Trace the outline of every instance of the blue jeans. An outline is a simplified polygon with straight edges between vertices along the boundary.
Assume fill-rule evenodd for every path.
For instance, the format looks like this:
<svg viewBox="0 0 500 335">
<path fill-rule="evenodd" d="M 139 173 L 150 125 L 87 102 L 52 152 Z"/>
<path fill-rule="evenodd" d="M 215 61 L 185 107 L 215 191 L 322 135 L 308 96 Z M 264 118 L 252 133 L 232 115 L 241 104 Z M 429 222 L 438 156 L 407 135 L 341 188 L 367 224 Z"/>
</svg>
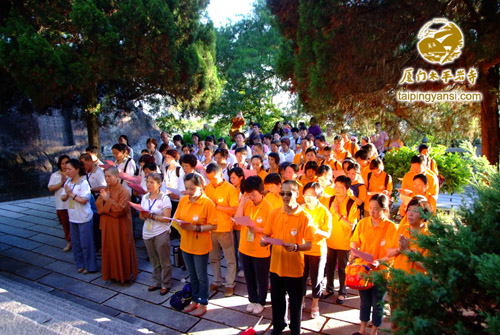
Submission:
<svg viewBox="0 0 500 335">
<path fill-rule="evenodd" d="M 93 221 L 92 218 L 89 222 L 83 223 L 78 223 L 70 222 L 70 226 L 72 247 L 74 257 L 77 269 L 83 268 L 88 271 L 93 272 L 98 271 L 93 236 Z"/>
<path fill-rule="evenodd" d="M 209 254 L 199 255 L 190 254 L 183 251 L 182 253 L 185 264 L 189 273 L 192 292 L 192 297 L 193 301 L 201 304 L 202 305 L 208 305 L 209 290 L 207 269 L 208 263 Z"/>
<path fill-rule="evenodd" d="M 367 290 L 360 290 L 359 292 L 361 301 L 360 306 L 360 320 L 364 322 L 370 321 L 370 315 L 371 309 L 373 309 L 372 316 L 372 324 L 376 327 L 380 327 L 382 323 L 383 315 L 383 306 L 382 302 L 384 299 L 386 292 L 385 290 L 378 289 L 375 285 L 371 289 Z"/>
</svg>

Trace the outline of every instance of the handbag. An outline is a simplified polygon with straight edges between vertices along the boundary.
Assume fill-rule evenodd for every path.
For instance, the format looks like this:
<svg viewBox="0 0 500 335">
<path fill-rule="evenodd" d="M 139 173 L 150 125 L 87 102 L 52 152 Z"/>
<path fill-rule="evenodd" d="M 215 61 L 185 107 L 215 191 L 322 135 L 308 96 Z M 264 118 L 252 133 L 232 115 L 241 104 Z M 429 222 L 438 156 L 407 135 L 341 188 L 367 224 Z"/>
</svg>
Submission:
<svg viewBox="0 0 500 335">
<path fill-rule="evenodd" d="M 362 290 L 367 290 L 373 288 L 373 283 L 369 277 L 369 273 L 371 270 L 367 265 L 361 264 L 348 264 L 345 270 L 346 276 L 345 281 L 345 285 L 353 289 Z"/>
<path fill-rule="evenodd" d="M 174 308 L 178 310 L 181 310 L 188 305 L 189 305 L 192 299 L 191 285 L 188 283 L 189 284 L 185 284 L 182 290 L 175 292 L 170 301 L 170 305 Z"/>
<path fill-rule="evenodd" d="M 345 281 L 345 285 L 353 289 L 362 290 L 366 290 L 370 289 L 374 286 L 369 274 L 371 270 L 369 266 L 363 264 L 357 263 L 347 265 L 345 270 L 346 276 Z M 389 224 L 386 224 L 382 236 L 385 237 L 387 230 Z M 378 254 L 380 249 L 380 242 L 377 246 L 377 250 L 375 254 Z"/>
</svg>

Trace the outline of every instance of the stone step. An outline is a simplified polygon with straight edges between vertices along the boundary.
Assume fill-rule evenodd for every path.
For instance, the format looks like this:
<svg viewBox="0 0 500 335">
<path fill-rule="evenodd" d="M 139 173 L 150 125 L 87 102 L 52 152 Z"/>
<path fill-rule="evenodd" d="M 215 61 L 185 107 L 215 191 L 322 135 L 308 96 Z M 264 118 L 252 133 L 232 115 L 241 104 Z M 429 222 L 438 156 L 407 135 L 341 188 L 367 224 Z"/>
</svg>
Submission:
<svg viewBox="0 0 500 335">
<path fill-rule="evenodd" d="M 34 289 L 0 276 L 0 319 L 9 321 L 0 322 L 0 334 L 57 334 L 72 335 L 97 334 L 101 335 L 126 334 L 154 334 L 145 328 L 140 329 L 132 324 L 109 316 L 45 292 Z M 30 331 L 19 332 L 16 328 L 22 325 L 24 327 L 30 327 Z"/>
</svg>

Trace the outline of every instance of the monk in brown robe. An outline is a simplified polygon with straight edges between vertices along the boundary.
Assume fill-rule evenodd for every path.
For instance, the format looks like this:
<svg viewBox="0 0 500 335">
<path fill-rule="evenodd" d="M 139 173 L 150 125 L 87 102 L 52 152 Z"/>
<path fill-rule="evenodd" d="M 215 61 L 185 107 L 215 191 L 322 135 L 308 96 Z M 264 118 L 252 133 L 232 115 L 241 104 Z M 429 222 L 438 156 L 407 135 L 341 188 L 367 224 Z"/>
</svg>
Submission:
<svg viewBox="0 0 500 335">
<path fill-rule="evenodd" d="M 118 176 L 119 172 L 116 167 L 110 167 L 105 172 L 105 178 L 108 186 L 100 191 L 100 195 L 96 201 L 96 205 L 100 218 L 100 226 L 102 233 L 102 276 L 103 280 L 113 279 L 122 283 L 131 282 L 137 277 L 138 271 L 138 265 L 134 240 L 133 235 L 133 229 L 130 206 L 130 195 L 126 188 L 120 184 Z"/>
</svg>

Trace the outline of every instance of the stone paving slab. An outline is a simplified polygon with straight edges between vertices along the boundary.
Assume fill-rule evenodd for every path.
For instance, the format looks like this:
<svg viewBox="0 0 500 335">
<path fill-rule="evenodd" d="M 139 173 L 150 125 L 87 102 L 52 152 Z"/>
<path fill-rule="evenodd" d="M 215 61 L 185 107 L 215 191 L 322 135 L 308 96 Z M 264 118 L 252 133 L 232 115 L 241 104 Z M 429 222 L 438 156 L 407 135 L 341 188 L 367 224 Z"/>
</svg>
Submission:
<svg viewBox="0 0 500 335">
<path fill-rule="evenodd" d="M 11 226 L 24 229 L 30 227 L 34 225 L 34 223 L 28 222 L 18 219 L 14 219 L 0 216 L 0 220 L 0 224 L 5 225 Z M 1 215 L 1 209 L 0 211 L 0 215 Z"/>
<path fill-rule="evenodd" d="M 167 295 L 161 296 L 158 291 L 150 292 L 148 290 L 148 286 L 141 284 L 136 282 L 132 284 L 122 284 L 117 282 L 111 281 L 104 281 L 100 275 L 99 277 L 92 281 L 92 283 L 101 287 L 128 295 L 142 300 L 150 302 L 154 304 L 162 304 L 168 299 Z"/>
<path fill-rule="evenodd" d="M 116 292 L 80 281 L 60 274 L 53 273 L 39 280 L 40 284 L 41 283 L 55 288 L 95 302 L 102 303 L 107 300 L 116 295 Z"/>
<path fill-rule="evenodd" d="M 113 317 L 117 317 L 120 313 L 118 310 L 95 303 L 88 300 L 77 297 L 59 290 L 52 290 L 50 293 L 61 298 L 74 302 L 78 304 L 107 315 Z"/>
<path fill-rule="evenodd" d="M 44 245 L 32 250 L 32 251 L 52 258 L 56 260 L 62 260 L 68 262 L 74 263 L 74 257 L 72 252 L 63 252 L 61 248 L 56 248 L 49 245 Z"/>
<path fill-rule="evenodd" d="M 30 264 L 43 267 L 44 266 L 54 262 L 55 260 L 51 258 L 29 251 L 17 248 L 14 247 L 1 253 L 2 255 L 10 257 L 19 260 L 23 261 Z"/>
<path fill-rule="evenodd" d="M 61 237 L 57 237 L 40 233 L 32 236 L 28 239 L 38 242 L 46 244 L 61 250 L 65 247 L 67 243 L 65 239 Z"/>
<path fill-rule="evenodd" d="M 5 243 L 0 243 L 0 253 L 8 249 L 12 248 L 12 246 L 11 245 L 3 244 Z"/>
<path fill-rule="evenodd" d="M 41 268 L 37 266 L 28 266 L 24 268 L 15 272 L 17 274 L 30 280 L 36 281 L 37 280 L 45 276 L 50 273 L 51 273 L 51 271 Z"/>
<path fill-rule="evenodd" d="M 13 280 L 24 285 L 26 285 L 35 289 L 46 292 L 50 292 L 54 290 L 53 288 L 39 283 L 35 281 L 29 280 L 18 276 L 9 272 L 4 271 L 0 271 L 0 276 Z"/>
<path fill-rule="evenodd" d="M 223 335 L 229 335 L 240 334 L 241 330 L 236 328 L 230 327 L 206 320 L 201 320 L 198 324 L 189 331 L 189 334 L 198 335 L 210 335 L 214 334 Z"/>
<path fill-rule="evenodd" d="M 193 316 L 164 307 L 148 303 L 136 298 L 130 297 L 123 295 L 119 295 L 104 303 L 105 305 L 142 318 L 155 323 L 161 324 L 182 332 L 186 332 L 196 324 L 199 319 Z"/>
<path fill-rule="evenodd" d="M 0 236 L 0 243 L 2 243 L 28 250 L 31 250 L 39 247 L 43 245 L 42 244 L 32 241 L 31 241 L 11 235 L 2 235 L 4 236 Z"/>
<path fill-rule="evenodd" d="M 28 229 L 35 232 L 47 234 L 56 237 L 63 237 L 64 235 L 62 227 L 58 226 L 51 226 L 39 225 L 35 225 L 28 228 Z"/>
<path fill-rule="evenodd" d="M 56 221 L 58 220 L 52 220 L 44 218 L 41 218 L 29 215 L 24 215 L 17 218 L 18 219 L 29 223 L 33 223 L 35 225 L 39 225 L 53 227 L 60 226 L 59 222 Z"/>
<path fill-rule="evenodd" d="M 145 330 L 149 330 L 154 332 L 155 334 L 164 335 L 178 335 L 179 332 L 164 326 L 153 323 L 139 318 L 125 313 L 120 313 L 117 318 L 135 325 L 138 327 L 140 332 L 145 332 Z"/>
<path fill-rule="evenodd" d="M 57 261 L 47 265 L 43 268 L 62 274 L 85 282 L 90 282 L 102 276 L 100 272 L 84 274 L 82 273 L 78 273 L 75 265 L 73 261 L 73 257 L 71 253 L 67 253 L 72 257 L 70 263 L 63 261 Z"/>
<path fill-rule="evenodd" d="M 34 232 L 20 228 L 15 227 L 8 225 L 0 225 L 0 232 L 7 234 L 13 235 L 18 237 L 27 238 L 32 236 L 36 234 Z"/>
</svg>

